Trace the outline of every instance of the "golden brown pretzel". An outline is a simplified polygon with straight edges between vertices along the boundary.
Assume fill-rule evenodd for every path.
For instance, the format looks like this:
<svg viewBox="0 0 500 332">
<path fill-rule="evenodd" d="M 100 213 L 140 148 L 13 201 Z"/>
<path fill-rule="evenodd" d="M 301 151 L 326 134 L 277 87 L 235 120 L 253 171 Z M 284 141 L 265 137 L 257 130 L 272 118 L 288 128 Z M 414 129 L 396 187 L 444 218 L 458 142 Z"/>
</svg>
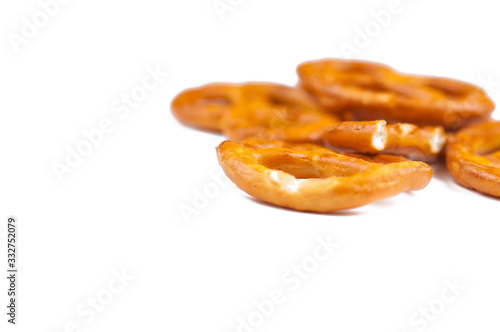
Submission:
<svg viewBox="0 0 500 332">
<path fill-rule="evenodd" d="M 427 160 L 438 155 L 441 152 L 446 140 L 446 135 L 443 128 L 438 126 L 431 126 L 419 127 L 415 125 L 406 123 L 401 123 L 389 125 L 383 120 L 377 121 L 348 121 L 340 122 L 332 126 L 324 133 L 323 138 L 326 145 L 338 148 L 349 149 L 359 152 L 366 153 L 385 153 L 405 156 L 415 160 Z"/>
<path fill-rule="evenodd" d="M 230 141 L 223 142 L 216 148 L 219 162 L 227 176 L 239 187 L 248 194 L 262 200 L 276 205 L 298 210 L 322 212 L 354 208 L 407 191 L 423 189 L 430 181 L 433 171 L 427 164 L 407 160 L 401 157 L 379 155 L 373 158 L 369 157 L 357 158 L 355 154 L 347 155 L 337 153 L 318 145 L 286 143 L 281 141 L 264 141 L 256 139 L 248 139 L 241 144 Z"/>
<path fill-rule="evenodd" d="M 332 126 L 324 132 L 323 139 L 325 144 L 333 147 L 353 150 L 358 152 L 375 154 L 382 152 L 385 148 L 387 140 L 387 134 L 386 121 L 382 120 L 377 121 L 346 121 L 340 122 Z"/>
<path fill-rule="evenodd" d="M 486 122 L 465 128 L 450 137 L 446 150 L 446 155 L 447 165 L 450 172 L 455 181 L 466 187 L 472 188 L 480 192 L 494 196 L 500 197 L 500 122 Z"/>
<path fill-rule="evenodd" d="M 410 158 L 414 160 L 430 161 L 431 160 L 442 152 L 446 142 L 447 134 L 441 126 L 427 126 L 419 127 L 415 125 L 407 123 L 399 123 L 387 125 L 388 137 L 385 148 L 382 152 L 390 154 L 402 155 Z"/>
<path fill-rule="evenodd" d="M 450 79 L 402 74 L 385 65 L 367 62 L 330 59 L 302 63 L 297 69 L 301 86 L 314 95 L 322 106 L 333 111 L 343 110 L 347 109 L 353 112 L 358 120 L 385 120 L 395 122 L 407 122 L 424 125 L 441 125 L 447 128 L 457 128 L 472 120 L 488 116 L 494 108 L 494 104 L 482 89 L 472 84 Z"/>
<path fill-rule="evenodd" d="M 239 97 L 239 91 L 236 86 L 225 84 L 209 84 L 204 86 L 185 90 L 179 93 L 173 100 L 171 104 L 171 108 L 173 113 L 180 122 L 190 126 L 202 129 L 216 131 L 221 131 L 221 124 L 222 117 L 232 109 L 234 103 Z"/>
<path fill-rule="evenodd" d="M 221 131 L 229 138 L 239 141 L 249 137 L 256 137 L 264 139 L 286 140 L 297 142 L 316 142 L 320 141 L 325 128 L 339 121 L 335 116 L 322 112 L 312 98 L 306 93 L 299 89 L 271 83 L 248 83 L 246 84 L 212 84 L 184 91 L 177 96 L 172 103 L 172 110 L 180 121 L 189 125 L 206 129 Z"/>
</svg>

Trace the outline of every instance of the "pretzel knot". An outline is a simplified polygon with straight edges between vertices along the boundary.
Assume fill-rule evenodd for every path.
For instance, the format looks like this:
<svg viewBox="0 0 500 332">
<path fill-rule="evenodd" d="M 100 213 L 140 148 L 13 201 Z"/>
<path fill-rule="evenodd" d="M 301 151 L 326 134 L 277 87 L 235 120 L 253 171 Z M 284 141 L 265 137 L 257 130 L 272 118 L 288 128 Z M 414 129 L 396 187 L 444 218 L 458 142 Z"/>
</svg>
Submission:
<svg viewBox="0 0 500 332">
<path fill-rule="evenodd" d="M 387 125 L 383 119 L 378 121 L 347 121 L 336 124 L 326 130 L 323 136 L 326 145 L 338 148 L 350 149 L 362 153 L 372 153 L 370 154 L 382 153 L 402 155 L 415 160 L 429 160 L 437 156 L 442 150 L 446 141 L 446 134 L 443 128 L 439 126 L 431 126 L 419 127 L 415 125 L 406 123 L 402 123 Z"/>
<path fill-rule="evenodd" d="M 447 165 L 450 172 L 455 181 L 462 185 L 493 196 L 500 197 L 500 122 L 485 122 L 485 123 L 474 125 L 461 130 L 451 137 L 446 150 Z"/>
<path fill-rule="evenodd" d="M 354 208 L 407 191 L 423 189 L 429 182 L 432 176 L 432 170 L 427 164 L 408 160 L 402 157 L 385 155 L 381 154 L 373 157 L 354 154 L 340 154 L 318 145 L 290 143 L 279 141 L 270 141 L 255 139 L 247 139 L 242 144 L 226 140 L 217 147 L 218 160 L 227 176 L 239 187 L 251 196 L 276 205 L 293 209 L 307 211 L 324 212 Z"/>
<path fill-rule="evenodd" d="M 297 70 L 301 86 L 314 95 L 322 106 L 333 111 L 346 110 L 352 111 L 358 120 L 385 120 L 395 122 L 408 122 L 425 125 L 441 125 L 447 128 L 458 128 L 471 120 L 487 116 L 494 110 L 494 104 L 482 89 L 474 85 L 450 79 L 402 74 L 385 65 L 367 62 L 326 59 L 300 64 Z"/>
<path fill-rule="evenodd" d="M 250 83 L 246 84 L 211 84 L 181 92 L 172 102 L 172 109 L 175 116 L 182 122 L 188 125 L 209 130 L 220 131 L 233 140 L 241 141 L 249 137 L 255 137 L 263 139 L 284 140 L 295 142 L 320 142 L 324 129 L 340 121 L 336 116 L 322 112 L 314 100 L 305 92 L 299 89 L 276 84 Z"/>
</svg>

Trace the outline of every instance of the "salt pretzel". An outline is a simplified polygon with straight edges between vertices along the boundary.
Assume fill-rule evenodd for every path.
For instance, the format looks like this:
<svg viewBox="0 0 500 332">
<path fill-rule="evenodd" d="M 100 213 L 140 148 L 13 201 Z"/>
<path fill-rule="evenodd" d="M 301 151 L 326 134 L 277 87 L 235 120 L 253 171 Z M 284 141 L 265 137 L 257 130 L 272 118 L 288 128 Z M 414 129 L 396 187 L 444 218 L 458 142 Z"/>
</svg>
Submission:
<svg viewBox="0 0 500 332">
<path fill-rule="evenodd" d="M 385 148 L 387 140 L 387 134 L 386 121 L 382 120 L 377 121 L 347 121 L 341 122 L 332 126 L 324 133 L 323 138 L 325 144 L 333 147 L 353 150 L 358 152 L 374 154 L 382 152 Z"/>
<path fill-rule="evenodd" d="M 419 127 L 415 125 L 407 123 L 399 123 L 387 125 L 387 141 L 383 153 L 402 155 L 414 160 L 430 161 L 440 154 L 445 146 L 447 135 L 442 126 L 427 126 Z"/>
<path fill-rule="evenodd" d="M 249 137 L 256 137 L 264 139 L 284 140 L 296 142 L 319 142 L 323 133 L 326 128 L 340 120 L 335 116 L 321 111 L 318 106 L 310 96 L 302 90 L 277 84 L 249 83 L 245 84 L 213 84 L 185 91 L 177 96 L 172 103 L 172 110 L 180 121 L 193 126 L 212 130 L 221 131 L 228 137 L 237 141 L 241 141 Z"/>
<path fill-rule="evenodd" d="M 348 149 L 364 153 L 385 153 L 405 156 L 415 160 L 428 160 L 438 155 L 443 149 L 446 139 L 446 135 L 443 128 L 438 126 L 431 126 L 419 127 L 415 125 L 406 123 L 402 123 L 387 125 L 383 119 L 378 121 L 347 121 L 338 123 L 329 128 L 323 135 L 324 143 L 328 146 L 339 148 Z"/>
<path fill-rule="evenodd" d="M 171 108 L 173 113 L 179 121 L 185 124 L 196 128 L 214 131 L 221 131 L 220 125 L 222 117 L 230 111 L 239 94 L 237 88 L 231 85 L 219 84 L 210 84 L 201 87 L 188 89 L 181 92 L 174 98 L 171 104 Z"/>
<path fill-rule="evenodd" d="M 333 111 L 348 109 L 355 114 L 357 120 L 385 120 L 395 122 L 408 122 L 423 125 L 439 125 L 449 128 L 457 128 L 472 120 L 488 116 L 494 108 L 494 104 L 482 89 L 471 84 L 451 79 L 411 75 L 400 73 L 385 65 L 370 62 L 328 59 L 303 63 L 297 69 L 301 86 L 314 95 L 322 106 Z"/>
<path fill-rule="evenodd" d="M 340 154 L 318 145 L 290 143 L 279 141 L 264 141 L 256 139 L 249 139 L 241 143 L 226 140 L 217 147 L 218 160 L 227 176 L 239 187 L 251 196 L 276 205 L 302 211 L 324 212 L 354 208 L 407 191 L 423 189 L 429 182 L 432 176 L 432 170 L 427 164 L 407 160 L 401 157 L 381 155 L 371 157 L 357 158 L 355 154 L 349 155 Z"/>
<path fill-rule="evenodd" d="M 450 138 L 446 150 L 446 155 L 447 165 L 450 172 L 455 181 L 464 186 L 492 196 L 500 197 L 500 122 L 486 122 L 462 129 Z"/>
</svg>

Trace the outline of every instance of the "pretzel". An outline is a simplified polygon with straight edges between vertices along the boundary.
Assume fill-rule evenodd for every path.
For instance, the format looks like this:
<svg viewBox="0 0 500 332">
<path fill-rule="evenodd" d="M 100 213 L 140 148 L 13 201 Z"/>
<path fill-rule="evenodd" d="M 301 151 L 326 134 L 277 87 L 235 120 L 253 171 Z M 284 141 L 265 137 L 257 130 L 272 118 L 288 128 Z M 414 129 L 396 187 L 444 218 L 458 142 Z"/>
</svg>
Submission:
<svg viewBox="0 0 500 332">
<path fill-rule="evenodd" d="M 324 133 L 323 138 L 325 144 L 333 147 L 353 150 L 359 152 L 376 154 L 382 152 L 385 148 L 388 135 L 386 125 L 386 121 L 382 120 L 377 121 L 346 121 L 336 124 L 331 127 Z"/>
<path fill-rule="evenodd" d="M 439 125 L 449 128 L 457 128 L 472 120 L 488 116 L 494 108 L 494 104 L 482 89 L 474 85 L 456 80 L 442 78 L 411 75 L 400 73 L 385 65 L 367 62 L 327 59 L 300 64 L 297 70 L 301 86 L 314 95 L 322 106 L 332 111 L 348 110 L 354 113 L 357 120 L 385 120 L 393 122 L 408 122 L 423 125 Z"/>
<path fill-rule="evenodd" d="M 237 141 L 241 141 L 249 137 L 256 137 L 264 139 L 284 140 L 298 142 L 319 142 L 323 133 L 326 128 L 339 121 L 336 116 L 320 111 L 318 106 L 308 94 L 301 90 L 294 88 L 276 84 L 250 83 L 246 84 L 213 84 L 185 91 L 178 95 L 172 103 L 172 110 L 180 121 L 192 126 L 223 132 L 228 137 Z"/>
<path fill-rule="evenodd" d="M 450 138 L 446 150 L 446 159 L 448 168 L 455 181 L 464 186 L 492 196 L 500 197 L 500 122 L 487 122 L 462 129 Z"/>
<path fill-rule="evenodd" d="M 333 147 L 353 150 L 358 152 L 367 153 L 385 153 L 405 156 L 415 160 L 425 160 L 435 157 L 441 152 L 446 140 L 446 135 L 442 127 L 434 127 L 430 126 L 420 127 L 412 124 L 404 123 L 386 125 L 386 121 L 380 120 L 378 121 L 349 121 L 341 122 L 332 126 L 324 133 L 323 138 L 325 144 Z"/>
<path fill-rule="evenodd" d="M 264 141 L 256 139 L 249 139 L 241 143 L 226 140 L 217 147 L 218 160 L 227 176 L 240 188 L 251 196 L 276 205 L 302 211 L 324 212 L 354 208 L 407 191 L 423 189 L 430 181 L 433 171 L 427 164 L 407 160 L 401 157 L 382 155 L 359 158 L 354 154 L 344 155 L 314 144 L 301 144 L 278 141 Z"/>
<path fill-rule="evenodd" d="M 235 86 L 222 84 L 211 84 L 200 87 L 188 89 L 181 92 L 174 98 L 171 104 L 171 108 L 173 113 L 180 122 L 193 127 L 206 130 L 217 131 L 221 131 L 222 129 L 220 124 L 223 116 L 227 114 L 232 109 L 233 105 L 239 94 L 238 90 Z"/>
</svg>

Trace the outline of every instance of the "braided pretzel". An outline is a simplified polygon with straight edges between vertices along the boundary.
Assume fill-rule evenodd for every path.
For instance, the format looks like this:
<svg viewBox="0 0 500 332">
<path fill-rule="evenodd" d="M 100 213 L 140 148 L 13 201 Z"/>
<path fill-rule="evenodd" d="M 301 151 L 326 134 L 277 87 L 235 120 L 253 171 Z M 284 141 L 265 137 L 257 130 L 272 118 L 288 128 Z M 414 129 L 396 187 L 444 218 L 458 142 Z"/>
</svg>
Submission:
<svg viewBox="0 0 500 332">
<path fill-rule="evenodd" d="M 179 120 L 189 125 L 206 129 L 221 131 L 228 137 L 237 141 L 241 141 L 249 137 L 256 137 L 264 139 L 284 140 L 296 142 L 319 142 L 323 133 L 326 128 L 339 121 L 334 115 L 322 112 L 308 94 L 301 90 L 294 88 L 276 84 L 264 84 L 250 83 L 248 84 L 213 84 L 185 91 L 178 95 L 172 103 L 172 110 Z"/>
<path fill-rule="evenodd" d="M 227 176 L 239 187 L 248 194 L 269 203 L 297 210 L 323 212 L 354 208 L 407 191 L 423 189 L 430 181 L 433 171 L 427 164 L 407 160 L 401 157 L 382 155 L 358 158 L 355 154 L 343 155 L 317 145 L 289 143 L 278 141 L 264 141 L 256 139 L 247 139 L 242 144 L 230 141 L 223 142 L 217 148 L 219 162 Z"/>
<path fill-rule="evenodd" d="M 382 119 L 394 122 L 409 122 L 424 125 L 441 125 L 447 128 L 457 128 L 469 121 L 489 115 L 494 108 L 494 104 L 482 89 L 471 84 L 451 79 L 410 75 L 400 73 L 385 65 L 367 62 L 326 59 L 300 64 L 297 70 L 301 86 L 314 95 L 322 106 L 332 111 L 336 111 L 348 109 L 354 113 L 358 120 L 378 120 Z"/>
<path fill-rule="evenodd" d="M 450 138 L 447 145 L 446 154 L 447 165 L 450 172 L 455 181 L 466 187 L 472 188 L 480 192 L 494 196 L 500 197 L 500 122 L 486 122 L 462 129 Z"/>
<path fill-rule="evenodd" d="M 405 156 L 415 160 L 425 160 L 436 156 L 441 152 L 446 140 L 446 135 L 442 127 L 431 127 L 433 126 L 419 127 L 412 124 L 402 123 L 389 125 L 383 120 L 377 121 L 349 121 L 341 122 L 332 126 L 324 133 L 323 138 L 326 145 L 338 148 L 349 149 L 359 152 L 376 154 L 377 153 L 385 153 Z"/>
</svg>

